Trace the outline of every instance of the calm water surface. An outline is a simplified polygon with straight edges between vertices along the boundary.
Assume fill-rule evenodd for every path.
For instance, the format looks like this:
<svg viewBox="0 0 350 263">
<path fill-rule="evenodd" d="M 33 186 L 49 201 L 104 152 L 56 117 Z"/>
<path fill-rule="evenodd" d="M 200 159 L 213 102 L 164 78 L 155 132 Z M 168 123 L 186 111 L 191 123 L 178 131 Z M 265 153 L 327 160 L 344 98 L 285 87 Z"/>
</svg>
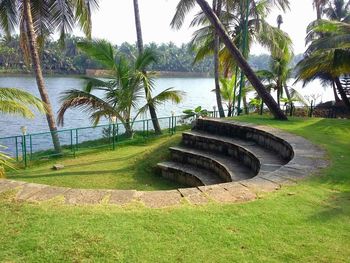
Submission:
<svg viewBox="0 0 350 263">
<path fill-rule="evenodd" d="M 211 91 L 214 87 L 214 80 L 211 78 L 160 78 L 156 80 L 156 88 L 153 94 L 157 94 L 166 88 L 173 87 L 186 93 L 184 100 L 178 105 L 170 103 L 158 106 L 158 117 L 164 117 L 170 116 L 172 110 L 181 115 L 183 110 L 201 105 L 204 108 L 211 110 L 216 103 L 215 94 Z M 20 134 L 20 126 L 28 126 L 28 133 L 42 132 L 48 130 L 45 116 L 39 115 L 33 120 L 28 120 L 17 117 L 0 115 L 0 137 L 16 135 Z M 84 80 L 79 78 L 67 77 L 45 77 L 46 84 L 55 113 L 60 108 L 60 94 L 64 91 L 70 89 L 81 89 L 84 85 Z M 23 89 L 39 97 L 39 95 L 34 78 L 29 76 L 15 76 L 7 77 L 0 77 L 0 87 L 10 87 Z M 67 128 L 91 126 L 91 124 L 87 114 L 76 110 L 69 110 L 66 114 L 64 127 L 59 128 Z M 314 82 L 306 88 L 302 89 L 300 84 L 295 87 L 304 95 L 309 94 L 324 94 L 318 99 L 324 101 L 333 99 L 331 90 L 325 90 L 320 87 L 319 83 Z M 101 124 L 105 124 L 108 122 L 103 120 Z M 150 116 L 141 116 L 147 118 Z"/>
</svg>

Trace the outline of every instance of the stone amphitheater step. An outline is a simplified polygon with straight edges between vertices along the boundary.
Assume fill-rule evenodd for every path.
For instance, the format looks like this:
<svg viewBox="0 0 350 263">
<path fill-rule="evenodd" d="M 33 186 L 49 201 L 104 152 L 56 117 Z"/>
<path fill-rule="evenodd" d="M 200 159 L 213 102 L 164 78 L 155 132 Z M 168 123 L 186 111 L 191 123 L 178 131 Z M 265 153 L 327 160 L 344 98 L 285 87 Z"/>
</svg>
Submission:
<svg viewBox="0 0 350 263">
<path fill-rule="evenodd" d="M 171 180 L 190 186 L 194 187 L 211 185 L 215 184 L 219 184 L 223 182 L 221 178 L 214 173 L 204 169 L 195 167 L 195 166 L 174 161 L 166 161 L 168 162 L 163 162 L 156 165 L 162 170 L 162 176 Z"/>
<path fill-rule="evenodd" d="M 183 141 L 184 144 L 190 147 L 196 147 L 201 148 L 203 144 L 198 144 L 189 142 L 189 140 L 198 140 L 204 141 L 208 139 L 212 142 L 218 145 L 221 143 L 227 143 L 235 145 L 245 149 L 257 157 L 261 164 L 260 168 L 259 173 L 263 174 L 275 171 L 288 162 L 283 158 L 273 151 L 265 148 L 257 144 L 253 141 L 239 139 L 226 136 L 218 135 L 210 133 L 203 131 L 194 130 L 192 131 L 183 133 L 184 140 Z M 210 151 L 217 151 L 213 146 Z M 218 146 L 217 149 L 221 149 Z"/>
<path fill-rule="evenodd" d="M 228 156 L 215 152 L 196 149 L 184 146 L 179 147 L 172 147 L 170 148 L 172 160 L 182 163 L 189 164 L 212 172 L 219 175 L 223 182 L 233 182 L 248 179 L 254 177 L 255 175 L 253 171 L 247 167 L 242 165 L 238 160 Z"/>
</svg>

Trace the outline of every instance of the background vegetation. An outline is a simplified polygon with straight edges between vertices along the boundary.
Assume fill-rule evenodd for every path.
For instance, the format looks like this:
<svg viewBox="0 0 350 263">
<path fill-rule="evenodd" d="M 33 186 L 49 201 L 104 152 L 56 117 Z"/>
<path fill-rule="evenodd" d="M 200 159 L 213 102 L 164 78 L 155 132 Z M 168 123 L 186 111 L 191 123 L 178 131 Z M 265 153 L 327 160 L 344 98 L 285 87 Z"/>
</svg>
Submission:
<svg viewBox="0 0 350 263">
<path fill-rule="evenodd" d="M 45 48 L 41 51 L 43 71 L 47 74 L 84 74 L 87 69 L 103 69 L 103 66 L 84 53 L 78 50 L 77 46 L 77 42 L 83 39 L 72 36 L 68 36 L 65 41 L 65 45 L 63 49 L 59 41 L 49 40 L 45 42 Z M 178 46 L 171 42 L 161 44 L 151 43 L 144 46 L 157 52 L 158 61 L 151 66 L 150 70 L 159 71 L 180 72 L 213 73 L 213 58 L 207 57 L 193 65 L 197 53 L 191 48 L 190 44 L 185 44 Z M 23 54 L 20 49 L 19 38 L 15 36 L 10 39 L 3 38 L 0 44 L 0 71 L 10 73 L 29 73 L 31 69 L 24 62 Z M 250 55 L 249 62 L 255 70 L 268 69 L 270 61 L 270 56 L 265 53 L 260 55 Z M 118 52 L 130 58 L 137 55 L 137 49 L 136 44 L 131 44 L 126 42 L 119 45 L 115 46 Z M 302 55 L 298 55 L 294 59 L 292 67 L 301 59 Z"/>
</svg>

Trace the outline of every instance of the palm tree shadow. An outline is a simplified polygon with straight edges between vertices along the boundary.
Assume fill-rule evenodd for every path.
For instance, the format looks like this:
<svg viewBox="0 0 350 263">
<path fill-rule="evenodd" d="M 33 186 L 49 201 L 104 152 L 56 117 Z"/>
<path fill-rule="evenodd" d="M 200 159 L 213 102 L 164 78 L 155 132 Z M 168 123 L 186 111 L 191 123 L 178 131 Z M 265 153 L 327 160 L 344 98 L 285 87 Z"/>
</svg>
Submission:
<svg viewBox="0 0 350 263">
<path fill-rule="evenodd" d="M 350 198 L 350 191 L 344 191 L 346 192 L 341 192 L 333 194 L 329 197 L 327 201 L 325 201 L 325 205 L 316 213 L 308 218 L 312 221 L 324 222 L 327 221 L 334 219 L 335 217 L 348 216 L 349 216 Z"/>
</svg>

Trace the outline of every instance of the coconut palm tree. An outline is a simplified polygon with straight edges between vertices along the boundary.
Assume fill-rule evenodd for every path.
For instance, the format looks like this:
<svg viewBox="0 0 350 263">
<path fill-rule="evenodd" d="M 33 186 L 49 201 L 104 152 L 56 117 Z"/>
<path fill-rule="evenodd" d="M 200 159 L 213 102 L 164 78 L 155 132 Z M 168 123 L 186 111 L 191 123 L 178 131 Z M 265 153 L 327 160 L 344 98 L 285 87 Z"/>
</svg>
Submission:
<svg viewBox="0 0 350 263">
<path fill-rule="evenodd" d="M 18 89 L 10 88 L 0 88 L 0 113 L 3 114 L 17 115 L 26 118 L 33 118 L 34 116 L 33 108 L 37 110 L 42 113 L 45 113 L 46 108 L 42 102 L 42 101 L 27 92 Z M 12 159 L 4 153 L 0 151 L 0 178 L 4 176 L 6 166 L 7 167 L 11 167 L 9 161 Z M 5 147 L 0 146 L 1 149 Z"/>
<path fill-rule="evenodd" d="M 309 82 L 315 79 L 319 79 L 324 82 L 335 86 L 340 96 L 345 105 L 350 109 L 350 101 L 340 80 L 343 75 L 347 75 L 350 71 L 350 24 L 341 22 L 333 21 L 321 20 L 312 23 L 309 27 L 307 39 L 309 46 L 306 52 L 303 60 L 299 62 L 296 68 L 297 72 L 297 81 L 303 81 L 305 86 Z"/>
<path fill-rule="evenodd" d="M 109 73 L 105 76 L 103 80 L 94 78 L 87 78 L 87 86 L 82 90 L 70 90 L 63 93 L 62 98 L 62 105 L 58 113 L 58 120 L 59 124 L 63 124 L 65 112 L 71 108 L 77 108 L 90 113 L 90 118 L 95 126 L 97 125 L 102 117 L 110 119 L 117 118 L 125 128 L 127 136 L 132 136 L 133 130 L 133 123 L 140 114 L 146 112 L 151 102 L 154 107 L 169 100 L 178 104 L 182 98 L 182 92 L 169 88 L 152 98 L 148 98 L 143 106 L 139 108 L 139 104 L 144 98 L 144 85 L 147 85 L 147 90 L 152 90 L 154 85 L 154 73 L 144 74 L 146 68 L 156 61 L 155 53 L 150 50 L 146 50 L 133 61 L 131 62 L 124 57 L 117 54 L 111 43 L 102 40 L 98 40 L 90 42 L 79 42 L 78 47 L 108 69 Z M 96 90 L 104 93 L 102 97 L 95 95 Z"/>
<path fill-rule="evenodd" d="M 42 101 L 46 104 L 47 108 L 46 116 L 49 128 L 51 132 L 53 143 L 56 151 L 60 152 L 60 145 L 54 115 L 42 73 L 41 64 L 39 53 L 39 47 L 43 45 L 45 38 L 55 31 L 59 31 L 61 43 L 63 43 L 66 34 L 73 29 L 76 21 L 78 21 L 81 27 L 89 38 L 91 35 L 91 11 L 94 6 L 97 6 L 98 0 L 74 0 L 70 1 L 60 0 L 55 1 L 45 0 L 4 0 L 0 2 L 0 27 L 9 37 L 11 33 L 15 31 L 19 24 L 21 47 L 29 64 L 30 57 L 35 75 L 37 84 Z"/>
<path fill-rule="evenodd" d="M 344 22 L 350 22 L 350 1 L 338 0 L 328 0 L 323 10 L 324 15 L 331 20 L 339 21 Z"/>
<path fill-rule="evenodd" d="M 205 0 L 195 0 L 199 5 L 217 31 L 220 37 L 226 46 L 232 57 L 236 60 L 238 65 L 244 73 L 247 78 L 263 100 L 268 107 L 272 113 L 277 119 L 286 120 L 287 118 L 285 114 L 281 110 L 278 106 L 276 102 L 272 97 L 267 91 L 244 57 L 233 42 L 231 40 L 228 34 L 223 25 Z"/>
<path fill-rule="evenodd" d="M 137 37 L 137 43 L 139 55 L 141 55 L 142 54 L 144 50 L 142 33 L 141 22 L 139 10 L 138 0 L 133 0 L 134 10 L 135 22 Z M 144 85 L 145 89 L 145 94 L 147 101 L 148 99 L 149 110 L 153 125 L 156 134 L 161 134 L 162 132 L 160 126 L 155 108 L 155 107 L 151 102 L 151 90 L 147 90 L 147 85 Z M 144 72 L 145 76 L 148 73 Z"/>
<path fill-rule="evenodd" d="M 322 19 L 323 10 L 325 6 L 329 1 L 330 0 L 313 0 L 313 5 L 316 10 L 317 17 L 317 21 L 318 20 Z"/>
<path fill-rule="evenodd" d="M 234 75 L 230 78 L 232 79 L 222 78 L 220 80 L 220 91 L 223 101 L 225 101 L 228 112 L 227 116 L 229 117 L 233 116 L 234 111 L 234 107 L 233 103 L 237 94 L 235 92 L 235 84 L 237 81 L 236 76 Z M 216 90 L 212 90 L 215 92 L 216 92 Z"/>
<path fill-rule="evenodd" d="M 219 62 L 220 40 L 219 36 L 214 27 L 211 31 L 213 42 L 213 52 L 214 68 L 215 90 L 217 105 L 220 117 L 225 117 L 220 90 L 220 81 Z M 180 29 L 183 23 L 185 17 L 188 11 L 195 5 L 195 1 L 189 0 L 181 0 L 178 5 L 173 19 L 171 23 L 171 26 L 176 29 Z M 221 16 L 223 4 L 223 0 L 213 0 L 213 4 L 212 6 L 213 10 L 217 17 Z"/>
</svg>

